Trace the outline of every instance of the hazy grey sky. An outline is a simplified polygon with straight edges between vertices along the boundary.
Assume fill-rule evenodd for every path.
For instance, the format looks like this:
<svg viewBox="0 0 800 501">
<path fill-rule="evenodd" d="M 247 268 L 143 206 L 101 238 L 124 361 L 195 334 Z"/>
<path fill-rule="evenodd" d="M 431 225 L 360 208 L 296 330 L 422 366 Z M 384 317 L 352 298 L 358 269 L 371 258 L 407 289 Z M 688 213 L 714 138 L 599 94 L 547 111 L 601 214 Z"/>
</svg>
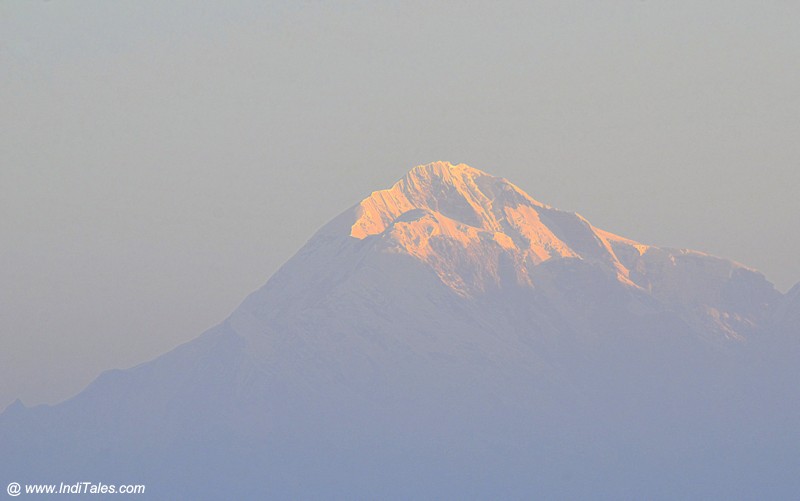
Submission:
<svg viewBox="0 0 800 501">
<path fill-rule="evenodd" d="M 784 291 L 800 279 L 800 196 L 800 3 L 736 1 L 358 2 L 79 0 L 0 1 L 0 322 L 0 408 L 20 396 L 26 404 L 59 401 L 78 391 L 103 369 L 128 367 L 158 355 L 222 320 L 248 293 L 258 287 L 324 223 L 377 188 L 388 187 L 414 165 L 437 160 L 463 162 L 511 180 L 540 201 L 585 215 L 596 226 L 646 243 L 703 250 L 756 267 Z"/>
</svg>

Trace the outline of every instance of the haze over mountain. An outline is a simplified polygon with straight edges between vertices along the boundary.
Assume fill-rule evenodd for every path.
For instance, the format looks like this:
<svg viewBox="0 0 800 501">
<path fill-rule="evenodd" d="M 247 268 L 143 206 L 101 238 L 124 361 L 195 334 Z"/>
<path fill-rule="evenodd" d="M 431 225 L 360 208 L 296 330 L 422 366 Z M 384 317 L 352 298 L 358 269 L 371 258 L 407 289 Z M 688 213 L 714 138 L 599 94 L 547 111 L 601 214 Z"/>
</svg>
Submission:
<svg viewBox="0 0 800 501">
<path fill-rule="evenodd" d="M 800 492 L 800 433 L 796 420 L 800 407 L 797 390 L 800 284 L 784 296 L 755 269 L 696 251 L 653 247 L 595 228 L 584 217 L 541 204 L 510 182 L 462 164 L 438 162 L 416 167 L 389 189 L 376 191 L 320 229 L 296 255 L 224 321 L 192 341 L 152 361 L 128 370 L 106 372 L 76 397 L 58 405 L 27 408 L 16 402 L 0 416 L 1 471 L 17 482 L 67 482 L 88 478 L 111 483 L 146 483 L 153 498 L 277 497 L 478 498 L 793 498 Z"/>
</svg>

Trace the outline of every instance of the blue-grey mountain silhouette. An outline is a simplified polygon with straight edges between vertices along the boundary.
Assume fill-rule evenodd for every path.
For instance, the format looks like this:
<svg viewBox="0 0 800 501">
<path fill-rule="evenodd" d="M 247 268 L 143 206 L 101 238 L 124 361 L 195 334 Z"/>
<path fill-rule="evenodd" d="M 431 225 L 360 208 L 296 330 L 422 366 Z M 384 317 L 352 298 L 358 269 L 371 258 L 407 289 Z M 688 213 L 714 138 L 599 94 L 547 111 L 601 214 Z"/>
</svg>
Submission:
<svg viewBox="0 0 800 501">
<path fill-rule="evenodd" d="M 800 497 L 800 341 L 800 286 L 782 295 L 762 274 L 738 263 L 693 251 L 650 246 L 597 229 L 581 216 L 541 204 L 511 183 L 467 166 L 439 162 L 414 168 L 389 190 L 377 191 L 321 228 L 297 254 L 222 323 L 165 355 L 130 369 L 105 372 L 77 396 L 57 405 L 27 408 L 16 402 L 0 416 L 0 469 L 7 481 L 46 483 L 73 482 L 144 483 L 153 499 L 368 498 L 752 499 Z"/>
</svg>

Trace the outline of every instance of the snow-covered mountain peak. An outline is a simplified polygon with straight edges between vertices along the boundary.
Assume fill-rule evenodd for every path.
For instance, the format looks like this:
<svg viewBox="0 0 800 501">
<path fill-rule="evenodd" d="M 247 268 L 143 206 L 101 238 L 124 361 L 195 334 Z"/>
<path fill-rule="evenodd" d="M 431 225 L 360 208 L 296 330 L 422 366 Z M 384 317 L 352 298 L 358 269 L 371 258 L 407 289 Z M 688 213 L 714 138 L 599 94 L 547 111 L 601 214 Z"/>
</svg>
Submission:
<svg viewBox="0 0 800 501">
<path fill-rule="evenodd" d="M 584 259 L 603 264 L 608 272 L 627 282 L 628 270 L 620 264 L 608 240 L 579 215 L 556 210 L 537 201 L 506 179 L 496 177 L 464 164 L 453 165 L 447 162 L 436 162 L 415 167 L 390 188 L 374 192 L 359 203 L 349 217 L 349 236 L 359 239 L 378 238 L 384 248 L 416 257 L 431 266 L 445 283 L 460 292 L 482 290 L 510 279 L 522 285 L 531 285 L 531 267 L 555 257 Z"/>
<path fill-rule="evenodd" d="M 351 228 L 350 235 L 362 239 L 368 236 L 382 233 L 399 217 L 407 211 L 421 209 L 438 213 L 454 221 L 485 231 L 502 231 L 501 220 L 505 217 L 504 208 L 524 205 L 532 207 L 544 207 L 507 180 L 493 176 L 464 164 L 453 165 L 448 162 L 436 162 L 415 167 L 390 188 L 374 192 L 359 204 L 358 215 Z"/>
<path fill-rule="evenodd" d="M 416 167 L 390 189 L 376 192 L 331 221 L 222 323 L 157 359 L 126 370 L 107 371 L 79 395 L 59 405 L 27 408 L 18 401 L 0 414 L 0 471 L 20 482 L 41 482 L 45 478 L 124 478 L 132 470 L 151 495 L 161 498 L 418 498 L 511 497 L 628 498 L 634 495 L 665 498 L 764 497 L 794 500 L 800 484 L 787 463 L 800 460 L 796 422 L 800 401 L 791 390 L 800 376 L 800 284 L 784 297 L 761 275 L 731 261 L 694 251 L 649 246 L 594 228 L 585 218 L 539 204 L 509 182 L 469 167 L 439 163 Z M 171 464 L 180 465 L 183 481 L 176 484 Z M 609 490 L 605 477 L 627 480 Z M 619 456 L 620 444 L 640 444 Z"/>
<path fill-rule="evenodd" d="M 559 210 L 537 201 L 509 181 L 463 164 L 454 165 L 444 161 L 415 167 L 388 189 L 376 191 L 335 219 L 319 232 L 309 249 L 360 243 L 353 247 L 368 253 L 404 255 L 422 263 L 447 287 L 461 296 L 475 297 L 490 291 L 518 287 L 531 288 L 545 294 L 549 290 L 558 295 L 568 280 L 578 280 L 577 288 L 595 289 L 602 282 L 647 295 L 672 308 L 686 312 L 686 320 L 701 330 L 714 330 L 728 337 L 740 339 L 765 320 L 766 309 L 751 306 L 771 304 L 780 295 L 763 276 L 737 263 L 694 251 L 654 247 L 597 228 L 579 214 Z"/>
</svg>

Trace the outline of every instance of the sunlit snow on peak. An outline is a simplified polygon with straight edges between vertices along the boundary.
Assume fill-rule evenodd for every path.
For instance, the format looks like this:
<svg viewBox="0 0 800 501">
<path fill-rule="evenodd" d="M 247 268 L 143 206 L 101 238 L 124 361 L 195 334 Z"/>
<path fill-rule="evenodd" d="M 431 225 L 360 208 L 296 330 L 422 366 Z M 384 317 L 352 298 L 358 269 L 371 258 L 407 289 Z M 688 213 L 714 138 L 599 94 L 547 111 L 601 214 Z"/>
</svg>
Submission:
<svg viewBox="0 0 800 501">
<path fill-rule="evenodd" d="M 360 239 L 379 236 L 387 249 L 408 254 L 422 260 L 431 266 L 445 283 L 464 293 L 499 286 L 503 281 L 500 262 L 513 265 L 513 273 L 504 273 L 520 285 L 531 285 L 531 267 L 553 258 L 570 258 L 585 259 L 601 263 L 611 274 L 628 283 L 628 271 L 617 259 L 608 241 L 578 215 L 556 210 L 537 201 L 510 182 L 464 164 L 453 165 L 447 162 L 436 162 L 415 167 L 389 189 L 374 192 L 357 206 L 354 220 L 350 228 L 350 236 Z M 463 270 L 473 270 L 477 264 L 481 276 L 465 276 Z M 629 241 L 618 236 L 619 241 Z"/>
</svg>

